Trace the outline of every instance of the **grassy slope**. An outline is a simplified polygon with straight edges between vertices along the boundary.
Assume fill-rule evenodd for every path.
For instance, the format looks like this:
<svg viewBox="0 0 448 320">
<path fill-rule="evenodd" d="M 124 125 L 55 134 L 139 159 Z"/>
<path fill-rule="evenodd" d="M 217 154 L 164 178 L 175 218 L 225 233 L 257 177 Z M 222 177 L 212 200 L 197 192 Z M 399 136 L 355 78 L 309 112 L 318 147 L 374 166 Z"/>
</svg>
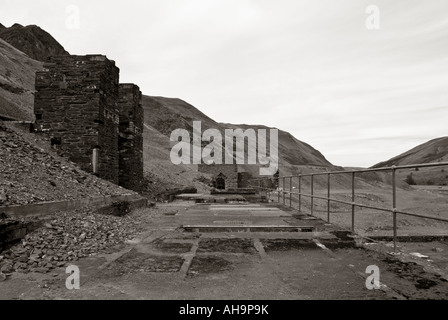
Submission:
<svg viewBox="0 0 448 320">
<path fill-rule="evenodd" d="M 201 121 L 202 131 L 209 128 L 214 128 L 220 130 L 224 139 L 224 130 L 240 128 L 244 130 L 251 128 L 256 129 L 269 129 L 269 127 L 258 125 L 236 125 L 223 123 L 219 123 L 210 118 L 193 106 L 179 99 L 143 96 L 143 106 L 145 109 L 145 123 L 158 131 L 168 137 L 173 130 L 180 128 L 185 129 L 191 133 L 193 121 Z M 307 144 L 300 141 L 295 138 L 287 132 L 279 130 L 279 160 L 280 170 L 289 174 L 294 166 L 308 166 L 333 167 L 331 163 L 327 161 L 321 153 Z M 258 172 L 258 165 L 245 165 L 240 168 L 255 174 Z M 267 130 L 267 145 L 269 145 L 269 130 Z M 246 155 L 248 146 L 254 146 L 250 141 L 246 146 Z M 255 143 L 255 153 L 257 146 Z"/>
<path fill-rule="evenodd" d="M 149 182 L 148 186 L 152 196 L 156 198 L 165 191 L 169 189 L 194 186 L 198 189 L 198 192 L 208 192 L 209 188 L 198 180 L 203 176 L 197 172 L 197 166 L 191 165 L 175 165 L 170 162 L 170 150 L 171 150 L 169 138 L 147 124 L 145 124 L 144 133 L 144 168 L 145 176 Z"/>
<path fill-rule="evenodd" d="M 396 165 L 404 165 L 425 163 L 440 162 L 448 162 L 448 137 L 442 137 L 440 138 L 434 139 L 420 145 L 419 145 L 412 149 L 388 160 L 377 164 L 372 167 L 382 167 Z"/>
<path fill-rule="evenodd" d="M 448 162 L 448 137 L 442 137 L 440 138 L 434 139 L 420 145 L 419 145 L 412 149 L 388 160 L 377 164 L 373 167 L 380 167 L 416 164 L 442 162 Z M 433 168 L 422 168 L 418 170 L 410 169 L 398 171 L 398 176 L 402 181 L 410 174 L 417 185 L 448 185 L 448 167 L 435 167 Z"/>
</svg>

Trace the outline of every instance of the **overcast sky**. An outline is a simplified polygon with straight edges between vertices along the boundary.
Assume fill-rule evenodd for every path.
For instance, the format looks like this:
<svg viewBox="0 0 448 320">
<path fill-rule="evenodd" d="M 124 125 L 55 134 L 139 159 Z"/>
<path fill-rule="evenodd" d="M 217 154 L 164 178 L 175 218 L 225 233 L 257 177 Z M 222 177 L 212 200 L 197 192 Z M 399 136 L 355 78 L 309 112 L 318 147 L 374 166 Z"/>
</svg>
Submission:
<svg viewBox="0 0 448 320">
<path fill-rule="evenodd" d="M 298 139 L 314 146 L 333 164 L 345 166 L 370 166 L 394 156 L 431 139 L 448 135 L 448 0 L 370 0 L 154 0 L 150 1 L 60 0 L 0 0 L 0 22 L 8 27 L 17 22 L 23 25 L 36 24 L 50 33 L 72 54 L 100 53 L 115 61 L 120 70 L 120 82 L 137 83 L 144 94 L 182 98 L 218 122 L 263 124 L 291 132 Z M 380 10 L 379 29 L 369 30 L 366 26 L 366 7 L 375 4 Z"/>
</svg>

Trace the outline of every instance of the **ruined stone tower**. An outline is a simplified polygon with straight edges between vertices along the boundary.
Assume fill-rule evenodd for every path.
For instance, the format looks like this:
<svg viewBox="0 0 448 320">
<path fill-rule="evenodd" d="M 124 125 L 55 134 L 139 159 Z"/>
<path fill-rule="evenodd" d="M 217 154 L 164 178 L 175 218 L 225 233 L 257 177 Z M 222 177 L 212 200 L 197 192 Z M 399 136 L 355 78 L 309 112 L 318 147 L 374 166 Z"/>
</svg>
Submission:
<svg viewBox="0 0 448 320">
<path fill-rule="evenodd" d="M 46 132 L 50 135 L 52 143 L 62 155 L 67 156 L 72 161 L 80 165 L 83 170 L 96 174 L 100 177 L 118 184 L 119 179 L 118 136 L 119 111 L 118 106 L 118 93 L 119 71 L 114 62 L 101 55 L 89 55 L 87 56 L 62 56 L 52 58 L 50 63 L 44 64 L 44 71 L 36 73 L 36 90 L 35 99 L 36 131 Z"/>
<path fill-rule="evenodd" d="M 139 88 L 133 84 L 119 85 L 119 69 L 115 66 L 115 62 L 102 55 L 88 55 L 86 56 L 63 56 L 51 58 L 50 62 L 44 64 L 44 71 L 36 73 L 36 89 L 34 111 L 36 116 L 35 131 L 48 134 L 51 139 L 52 146 L 63 156 L 76 163 L 84 170 L 97 175 L 101 178 L 140 192 L 143 178 L 143 142 L 142 138 L 143 124 L 143 110 L 141 104 L 141 94 Z"/>
<path fill-rule="evenodd" d="M 143 180 L 143 110 L 141 102 L 142 96 L 138 86 L 134 84 L 119 84 L 119 107 L 120 111 L 119 118 L 119 138 L 118 142 L 119 150 L 119 184 L 123 187 L 137 191 L 141 191 Z"/>
</svg>

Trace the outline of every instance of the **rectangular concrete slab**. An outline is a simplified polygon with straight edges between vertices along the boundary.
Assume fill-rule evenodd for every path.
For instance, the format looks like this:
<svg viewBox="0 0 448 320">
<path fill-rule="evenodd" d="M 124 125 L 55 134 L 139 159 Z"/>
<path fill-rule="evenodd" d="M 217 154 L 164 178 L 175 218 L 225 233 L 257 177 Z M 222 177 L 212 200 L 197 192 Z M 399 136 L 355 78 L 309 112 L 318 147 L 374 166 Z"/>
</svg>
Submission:
<svg viewBox="0 0 448 320">
<path fill-rule="evenodd" d="M 208 209 L 211 211 L 217 210 L 222 211 L 258 211 L 256 210 L 265 211 L 281 211 L 280 209 L 276 208 L 271 208 L 251 207 L 242 207 L 238 206 L 238 207 L 231 206 L 225 207 L 226 206 L 218 207 L 212 207 L 212 206 Z"/>
<path fill-rule="evenodd" d="M 338 239 L 334 235 L 327 232 L 271 232 L 260 232 L 254 231 L 249 233 L 233 232 L 215 232 L 202 233 L 199 238 L 239 238 L 262 239 Z"/>
<path fill-rule="evenodd" d="M 188 232 L 310 232 L 314 231 L 314 227 L 310 226 L 292 226 L 280 224 L 281 225 L 234 225 L 230 224 L 212 225 L 205 225 L 182 225 L 183 229 Z"/>
</svg>

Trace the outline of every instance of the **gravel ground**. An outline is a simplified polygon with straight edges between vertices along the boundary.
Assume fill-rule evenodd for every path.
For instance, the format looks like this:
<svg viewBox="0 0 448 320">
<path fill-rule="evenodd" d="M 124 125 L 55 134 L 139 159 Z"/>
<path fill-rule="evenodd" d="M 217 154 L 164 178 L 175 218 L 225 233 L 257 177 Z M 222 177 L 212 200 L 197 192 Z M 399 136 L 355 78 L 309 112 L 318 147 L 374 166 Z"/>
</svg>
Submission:
<svg viewBox="0 0 448 320">
<path fill-rule="evenodd" d="M 140 232 L 145 224 L 160 209 L 138 209 L 127 215 L 120 217 L 102 214 L 90 208 L 84 208 L 72 211 L 61 212 L 45 217 L 44 226 L 25 236 L 21 242 L 0 253 L 0 281 L 13 272 L 19 272 L 23 273 L 34 272 L 46 273 L 55 268 L 63 266 L 68 262 L 105 252 L 113 246 L 124 242 Z"/>
</svg>

